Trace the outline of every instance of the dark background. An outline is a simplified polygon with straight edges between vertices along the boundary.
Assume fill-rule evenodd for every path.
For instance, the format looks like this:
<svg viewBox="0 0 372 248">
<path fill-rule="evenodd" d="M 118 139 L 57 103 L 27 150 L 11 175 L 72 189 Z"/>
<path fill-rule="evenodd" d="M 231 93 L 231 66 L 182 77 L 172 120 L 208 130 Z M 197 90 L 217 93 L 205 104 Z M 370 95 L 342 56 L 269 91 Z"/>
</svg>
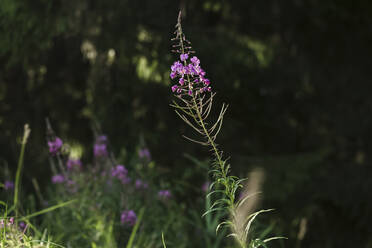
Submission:
<svg viewBox="0 0 372 248">
<path fill-rule="evenodd" d="M 130 154 L 143 139 L 151 151 L 154 159 L 170 177 L 176 178 L 193 165 L 181 154 L 186 153 L 202 158 L 208 155 L 203 149 L 182 139 L 181 134 L 189 132 L 186 124 L 179 120 L 169 105 L 172 99 L 169 72 L 176 55 L 170 53 L 172 37 L 179 9 L 183 9 L 183 27 L 217 93 L 215 108 L 224 101 L 230 105 L 218 143 L 230 157 L 234 175 L 245 176 L 254 167 L 264 167 L 266 177 L 262 206 L 277 209 L 270 215 L 277 234 L 287 236 L 286 247 L 372 247 L 371 151 L 372 125 L 371 75 L 372 35 L 372 1 L 293 0 L 242 1 L 212 0 L 201 1 L 149 0 L 128 1 L 106 0 L 2 0 L 0 6 L 0 156 L 2 168 L 8 166 L 14 173 L 19 151 L 19 141 L 24 123 L 29 123 L 32 131 L 27 149 L 24 180 L 27 186 L 33 176 L 49 182 L 50 169 L 48 165 L 45 135 L 45 117 L 49 117 L 57 134 L 64 139 L 91 147 L 94 138 L 91 126 L 99 126 L 109 137 L 111 146 L 116 154 L 122 154 L 124 147 Z M 306 220 L 306 232 L 303 241 L 297 239 L 301 220 Z M 89 157 L 92 151 L 88 148 L 83 156 Z M 114 59 L 108 57 L 109 51 L 116 53 Z M 192 199 L 194 193 L 186 191 L 186 196 Z"/>
</svg>

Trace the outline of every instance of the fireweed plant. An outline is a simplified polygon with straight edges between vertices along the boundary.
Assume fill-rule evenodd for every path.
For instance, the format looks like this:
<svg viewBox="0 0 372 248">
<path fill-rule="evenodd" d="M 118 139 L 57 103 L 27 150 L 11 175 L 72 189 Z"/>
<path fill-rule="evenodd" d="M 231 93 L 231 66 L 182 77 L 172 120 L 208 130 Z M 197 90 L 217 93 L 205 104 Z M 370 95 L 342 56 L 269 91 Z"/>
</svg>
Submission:
<svg viewBox="0 0 372 248">
<path fill-rule="evenodd" d="M 266 242 L 283 237 L 275 237 L 263 239 L 252 237 L 250 229 L 253 221 L 260 213 L 272 210 L 262 210 L 246 216 L 242 216 L 241 209 L 244 204 L 251 195 L 236 199 L 237 191 L 243 187 L 243 179 L 230 175 L 230 166 L 224 157 L 216 142 L 217 136 L 221 129 L 224 117 L 228 106 L 223 104 L 217 119 L 213 124 L 207 122 L 213 104 L 213 100 L 216 94 L 212 89 L 210 80 L 206 76 L 206 72 L 202 69 L 200 60 L 194 55 L 195 51 L 192 50 L 191 43 L 186 39 L 181 26 L 181 12 L 179 12 L 178 19 L 176 26 L 175 37 L 171 40 L 176 42 L 173 46 L 173 52 L 179 55 L 179 60 L 175 61 L 171 67 L 170 78 L 177 83 L 170 87 L 176 99 L 171 105 L 179 117 L 203 138 L 197 140 L 184 136 L 188 140 L 209 148 L 212 152 L 214 157 L 211 170 L 214 180 L 209 187 L 211 191 L 207 196 L 208 199 L 213 194 L 222 194 L 222 197 L 214 200 L 210 207 L 204 214 L 204 216 L 216 211 L 227 211 L 230 216 L 230 220 L 226 220 L 222 222 L 217 226 L 216 231 L 223 226 L 228 226 L 232 231 L 229 236 L 233 236 L 241 248 L 267 247 Z"/>
<path fill-rule="evenodd" d="M 25 211 L 24 204 L 26 202 L 21 202 L 22 197 L 21 190 L 21 185 L 25 152 L 26 145 L 31 131 L 27 123 L 24 127 L 23 137 L 21 141 L 21 148 L 15 178 L 15 182 L 7 180 L 1 185 L 6 192 L 5 201 L 1 200 L 0 203 L 0 247 L 18 248 L 46 248 L 63 247 L 50 241 L 50 239 L 46 229 L 42 232 L 39 231 L 36 226 L 33 225 L 31 221 L 34 217 L 48 213 L 58 208 L 68 205 L 71 202 L 66 202 L 36 211 L 31 212 L 27 215 L 20 215 Z M 8 207 L 10 203 L 13 197 L 13 204 Z M 30 212 L 28 208 L 26 212 Z"/>
<path fill-rule="evenodd" d="M 69 247 L 100 247 L 104 248 L 127 247 L 161 247 L 161 234 L 157 230 L 161 229 L 172 235 L 178 241 L 185 237 L 180 236 L 181 221 L 174 221 L 183 219 L 181 212 L 176 204 L 168 183 L 156 177 L 155 162 L 151 160 L 150 150 L 143 146 L 139 146 L 136 154 L 128 154 L 118 160 L 126 163 L 118 163 L 110 148 L 108 136 L 96 134 L 95 140 L 91 148 L 92 152 L 92 159 L 89 163 L 71 155 L 74 148 L 64 139 L 57 136 L 47 120 L 47 144 L 50 156 L 51 169 L 53 174 L 50 180 L 51 185 L 45 198 L 40 192 L 40 201 L 44 204 L 54 204 L 72 199 L 77 199 L 74 203 L 49 214 L 43 219 L 42 226 L 50 231 L 53 235 L 53 239 Z M 182 243 L 187 243 L 184 239 Z"/>
</svg>

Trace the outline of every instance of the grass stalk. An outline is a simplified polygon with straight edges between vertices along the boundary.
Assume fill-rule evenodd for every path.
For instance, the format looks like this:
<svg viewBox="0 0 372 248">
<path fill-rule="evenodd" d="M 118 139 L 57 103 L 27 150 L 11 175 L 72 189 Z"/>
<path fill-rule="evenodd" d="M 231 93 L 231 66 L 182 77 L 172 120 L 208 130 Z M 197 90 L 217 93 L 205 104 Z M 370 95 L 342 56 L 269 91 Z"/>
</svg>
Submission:
<svg viewBox="0 0 372 248">
<path fill-rule="evenodd" d="M 23 137 L 21 143 L 21 150 L 18 162 L 15 180 L 15 189 L 14 194 L 13 205 L 15 212 L 16 222 L 18 221 L 19 209 L 19 196 L 21 187 L 20 184 L 22 176 L 22 172 L 24 161 L 24 156 L 26 144 L 31 131 L 28 124 L 24 124 L 24 130 Z"/>
</svg>

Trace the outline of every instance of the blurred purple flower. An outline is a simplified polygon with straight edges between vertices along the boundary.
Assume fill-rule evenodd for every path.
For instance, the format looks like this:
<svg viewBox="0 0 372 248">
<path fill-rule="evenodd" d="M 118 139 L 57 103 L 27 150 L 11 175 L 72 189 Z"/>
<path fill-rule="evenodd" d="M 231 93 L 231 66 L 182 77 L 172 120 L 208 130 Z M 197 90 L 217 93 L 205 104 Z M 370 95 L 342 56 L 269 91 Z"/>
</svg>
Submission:
<svg viewBox="0 0 372 248">
<path fill-rule="evenodd" d="M 56 136 L 54 141 L 48 141 L 49 151 L 52 155 L 56 155 L 60 150 L 63 144 L 62 140 L 58 137 L 57 138 Z"/>
<path fill-rule="evenodd" d="M 7 190 L 13 190 L 14 188 L 14 183 L 12 181 L 6 180 L 8 181 L 5 181 L 4 185 L 4 189 Z"/>
<path fill-rule="evenodd" d="M 149 160 L 151 160 L 151 156 L 150 152 L 148 148 L 143 148 L 139 150 L 138 153 L 139 157 L 141 158 L 145 158 Z"/>
<path fill-rule="evenodd" d="M 81 169 L 82 165 L 82 162 L 78 159 L 68 159 L 67 164 L 66 163 L 68 170 L 73 170 L 74 168 Z"/>
<path fill-rule="evenodd" d="M 96 143 L 106 143 L 107 141 L 108 140 L 106 135 L 101 135 L 96 138 Z"/>
<path fill-rule="evenodd" d="M 121 223 L 124 224 L 128 224 L 129 226 L 133 226 L 136 222 L 137 221 L 137 217 L 134 211 L 132 210 L 126 210 L 122 212 L 121 217 Z"/>
<path fill-rule="evenodd" d="M 161 199 L 167 200 L 171 198 L 172 195 L 170 191 L 168 190 L 160 190 L 158 193 L 158 197 Z"/>
<path fill-rule="evenodd" d="M 204 192 L 208 192 L 209 190 L 210 183 L 211 182 L 207 181 L 202 185 L 202 189 Z"/>
<path fill-rule="evenodd" d="M 19 228 L 22 230 L 20 231 L 24 231 L 26 227 L 26 226 L 25 222 L 21 221 L 20 223 L 19 221 Z"/>
<path fill-rule="evenodd" d="M 114 177 L 118 179 L 123 183 L 121 184 L 126 184 L 130 183 L 131 179 L 127 176 L 128 172 L 124 165 L 117 165 L 116 167 L 112 168 L 111 172 L 111 176 Z"/>
<path fill-rule="evenodd" d="M 147 189 L 148 187 L 148 183 L 145 182 L 140 179 L 137 179 L 135 183 L 136 190 L 137 189 Z"/>
<path fill-rule="evenodd" d="M 7 225 L 10 226 L 14 224 L 14 217 L 11 217 L 8 222 Z"/>
<path fill-rule="evenodd" d="M 58 175 L 54 175 L 52 178 L 52 183 L 55 184 L 63 183 L 65 180 L 64 176 L 61 174 L 56 174 Z"/>
<path fill-rule="evenodd" d="M 126 166 L 120 165 L 115 166 L 117 167 L 112 168 L 111 173 L 111 174 L 113 177 L 117 177 L 123 175 L 127 175 L 128 172 L 126 168 L 124 167 Z"/>
<path fill-rule="evenodd" d="M 106 156 L 108 155 L 107 148 L 106 144 L 100 144 L 96 143 L 94 146 L 94 155 L 95 157 Z"/>
</svg>

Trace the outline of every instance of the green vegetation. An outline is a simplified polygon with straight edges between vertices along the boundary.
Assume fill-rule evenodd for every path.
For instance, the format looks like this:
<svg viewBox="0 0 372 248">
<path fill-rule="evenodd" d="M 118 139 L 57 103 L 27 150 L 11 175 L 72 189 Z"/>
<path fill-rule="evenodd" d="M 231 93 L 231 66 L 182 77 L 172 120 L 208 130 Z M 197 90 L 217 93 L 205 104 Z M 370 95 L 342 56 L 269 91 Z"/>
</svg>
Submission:
<svg viewBox="0 0 372 248">
<path fill-rule="evenodd" d="M 15 227 L 2 229 L 2 234 L 9 232 L 12 239 L 30 243 L 42 239 L 44 245 L 55 243 L 64 247 L 215 247 L 233 247 L 237 243 L 229 235 L 231 228 L 220 228 L 216 235 L 217 224 L 231 219 L 231 211 L 215 211 L 201 217 L 218 200 L 223 199 L 223 192 L 212 193 L 209 199 L 201 188 L 205 183 L 214 181 L 213 173 L 208 173 L 212 165 L 232 167 L 221 175 L 248 179 L 237 183 L 237 191 L 230 195 L 230 206 L 236 204 L 241 194 L 252 195 L 244 209 L 249 215 L 260 209 L 276 209 L 255 218 L 248 241 L 253 237 L 263 240 L 273 236 L 285 236 L 288 240 L 276 240 L 268 243 L 270 247 L 367 247 L 372 247 L 370 229 L 372 201 L 368 197 L 372 188 L 370 147 L 371 131 L 370 69 L 372 6 L 368 1 L 243 1 L 207 0 L 155 1 L 77 0 L 51 1 L 2 0 L 0 6 L 0 185 L 1 213 L 5 222 L 14 217 Z M 194 131 L 177 118 L 169 105 L 174 99 L 171 91 L 170 66 L 177 58 L 169 52 L 174 44 L 170 41 L 179 9 L 183 12 L 183 27 L 205 70 L 215 93 L 214 106 L 230 105 L 215 144 L 223 144 L 224 154 L 215 160 L 221 146 L 212 158 L 209 149 L 181 139 L 180 134 L 195 140 Z M 122 172 L 117 172 L 111 186 L 106 184 L 117 165 L 124 165 L 131 182 L 123 184 Z M 107 157 L 97 160 L 96 154 L 102 145 L 96 139 L 104 133 L 106 137 Z M 63 150 L 51 157 L 47 142 L 55 142 L 56 137 L 61 138 Z M 121 215 L 126 220 L 140 219 L 141 208 L 144 214 L 136 229 L 121 222 Z M 22 133 L 24 122 L 32 129 L 25 150 Z M 137 193 L 136 179 L 148 182 L 148 191 Z M 68 161 L 77 161 L 81 161 L 81 172 L 67 169 Z M 208 126 L 220 117 L 214 107 L 209 114 Z M 46 134 L 45 118 L 49 118 L 54 131 Z M 20 221 L 28 225 L 26 232 L 19 231 Z M 144 161 L 144 148 L 151 152 L 151 158 Z M 106 174 L 93 181 L 98 172 Z"/>
</svg>

